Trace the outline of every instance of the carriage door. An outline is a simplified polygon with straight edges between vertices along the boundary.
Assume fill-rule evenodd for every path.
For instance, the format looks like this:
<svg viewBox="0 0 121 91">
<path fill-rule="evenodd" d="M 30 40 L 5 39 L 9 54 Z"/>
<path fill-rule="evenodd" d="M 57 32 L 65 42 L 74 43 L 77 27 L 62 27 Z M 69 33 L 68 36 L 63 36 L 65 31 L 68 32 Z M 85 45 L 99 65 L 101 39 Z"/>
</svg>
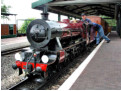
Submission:
<svg viewBox="0 0 121 91">
<path fill-rule="evenodd" d="M 13 35 L 13 28 L 14 30 L 13 26 L 14 28 L 13 24 L 9 24 L 9 34 L 12 35 Z"/>
</svg>

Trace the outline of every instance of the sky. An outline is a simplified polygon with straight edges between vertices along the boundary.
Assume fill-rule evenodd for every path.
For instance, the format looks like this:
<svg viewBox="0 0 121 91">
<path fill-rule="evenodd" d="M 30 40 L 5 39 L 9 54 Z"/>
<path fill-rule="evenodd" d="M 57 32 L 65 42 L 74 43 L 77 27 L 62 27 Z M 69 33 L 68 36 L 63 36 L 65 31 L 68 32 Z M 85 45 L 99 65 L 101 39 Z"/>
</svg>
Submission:
<svg viewBox="0 0 121 91">
<path fill-rule="evenodd" d="M 6 23 L 6 22 L 10 24 L 15 24 L 16 23 L 15 20 L 15 18 L 16 20 L 21 19 L 25 19 L 32 18 L 41 19 L 41 12 L 43 11 L 36 10 L 31 8 L 32 1 L 33 2 L 38 1 L 36 0 L 3 0 L 3 3 L 8 6 L 12 6 L 11 7 L 9 10 L 9 12 L 13 14 L 17 14 L 16 18 L 14 16 L 10 16 L 9 18 L 11 19 L 9 21 L 5 21 L 3 22 L 2 20 L 2 23 Z M 53 13 L 50 13 L 49 11 L 49 20 L 52 20 L 57 21 L 58 19 L 58 15 Z M 61 16 L 61 20 L 67 18 L 66 16 Z"/>
</svg>

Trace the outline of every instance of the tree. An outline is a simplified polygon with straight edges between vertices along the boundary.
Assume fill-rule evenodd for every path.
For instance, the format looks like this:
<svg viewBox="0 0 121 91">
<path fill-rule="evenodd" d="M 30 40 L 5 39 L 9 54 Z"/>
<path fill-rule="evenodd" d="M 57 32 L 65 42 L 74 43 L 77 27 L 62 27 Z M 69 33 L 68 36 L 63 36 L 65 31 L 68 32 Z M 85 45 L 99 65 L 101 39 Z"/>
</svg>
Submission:
<svg viewBox="0 0 121 91">
<path fill-rule="evenodd" d="M 105 19 L 106 21 L 109 25 L 110 26 L 116 26 L 116 20 L 114 19 Z M 102 15 L 99 17 L 106 18 L 110 18 L 112 17 Z"/>
<path fill-rule="evenodd" d="M 2 6 L 1 4 L 1 13 L 9 13 L 9 8 L 11 8 L 11 6 L 5 6 L 7 5 L 3 4 L 3 0 L 1 2 Z M 9 20 L 8 16 L 2 15 L 1 16 L 2 19 L 6 19 Z"/>
<path fill-rule="evenodd" d="M 21 27 L 20 28 L 19 30 L 18 28 L 18 33 L 20 33 L 25 34 L 27 29 L 27 27 L 30 23 L 32 21 L 36 19 L 34 18 L 30 18 L 26 20 L 25 20 Z"/>
</svg>

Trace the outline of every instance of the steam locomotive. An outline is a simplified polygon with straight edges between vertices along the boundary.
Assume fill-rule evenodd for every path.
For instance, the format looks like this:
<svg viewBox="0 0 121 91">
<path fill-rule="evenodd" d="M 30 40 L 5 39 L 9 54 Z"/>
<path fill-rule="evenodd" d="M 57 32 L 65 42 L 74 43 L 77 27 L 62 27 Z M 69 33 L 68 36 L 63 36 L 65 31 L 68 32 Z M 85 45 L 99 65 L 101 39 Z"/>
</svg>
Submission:
<svg viewBox="0 0 121 91">
<path fill-rule="evenodd" d="M 24 71 L 26 76 L 37 75 L 38 75 L 44 78 L 45 79 L 49 77 L 49 76 L 53 71 L 54 70 L 58 70 L 63 63 L 63 66 L 67 65 L 67 61 L 74 59 L 77 55 L 81 54 L 81 52 L 85 51 L 87 46 L 95 40 L 95 33 L 92 27 L 93 26 L 88 25 L 88 26 L 83 23 L 85 22 L 79 21 L 76 23 L 70 22 L 70 20 L 68 19 L 64 19 L 63 22 L 59 22 L 46 20 L 40 19 L 35 19 L 37 20 L 33 20 L 28 26 L 27 31 L 27 38 L 31 45 L 29 48 L 24 48 L 20 53 L 16 53 L 15 55 L 16 63 L 12 65 L 13 69 L 19 69 L 19 74 L 20 76 L 23 72 Z"/>
</svg>

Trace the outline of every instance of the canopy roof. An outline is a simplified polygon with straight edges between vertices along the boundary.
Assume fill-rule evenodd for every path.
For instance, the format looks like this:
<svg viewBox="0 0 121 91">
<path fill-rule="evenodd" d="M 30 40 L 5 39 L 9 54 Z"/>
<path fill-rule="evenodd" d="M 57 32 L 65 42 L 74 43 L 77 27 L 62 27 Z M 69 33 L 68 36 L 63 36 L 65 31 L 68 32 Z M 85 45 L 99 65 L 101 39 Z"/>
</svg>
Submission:
<svg viewBox="0 0 121 91">
<path fill-rule="evenodd" d="M 103 15 L 108 16 L 112 18 L 116 17 L 115 16 L 115 5 L 117 4 L 121 4 L 121 0 L 44 0 L 45 3 L 45 1 L 48 2 L 49 10 L 50 12 L 64 14 L 62 15 L 72 16 L 78 18 L 80 18 L 82 12 L 83 13 L 84 13 L 88 15 Z M 44 1 L 42 0 L 40 0 L 37 2 L 38 6 L 34 7 L 31 8 L 39 9 L 41 8 L 39 4 L 40 1 Z"/>
</svg>

